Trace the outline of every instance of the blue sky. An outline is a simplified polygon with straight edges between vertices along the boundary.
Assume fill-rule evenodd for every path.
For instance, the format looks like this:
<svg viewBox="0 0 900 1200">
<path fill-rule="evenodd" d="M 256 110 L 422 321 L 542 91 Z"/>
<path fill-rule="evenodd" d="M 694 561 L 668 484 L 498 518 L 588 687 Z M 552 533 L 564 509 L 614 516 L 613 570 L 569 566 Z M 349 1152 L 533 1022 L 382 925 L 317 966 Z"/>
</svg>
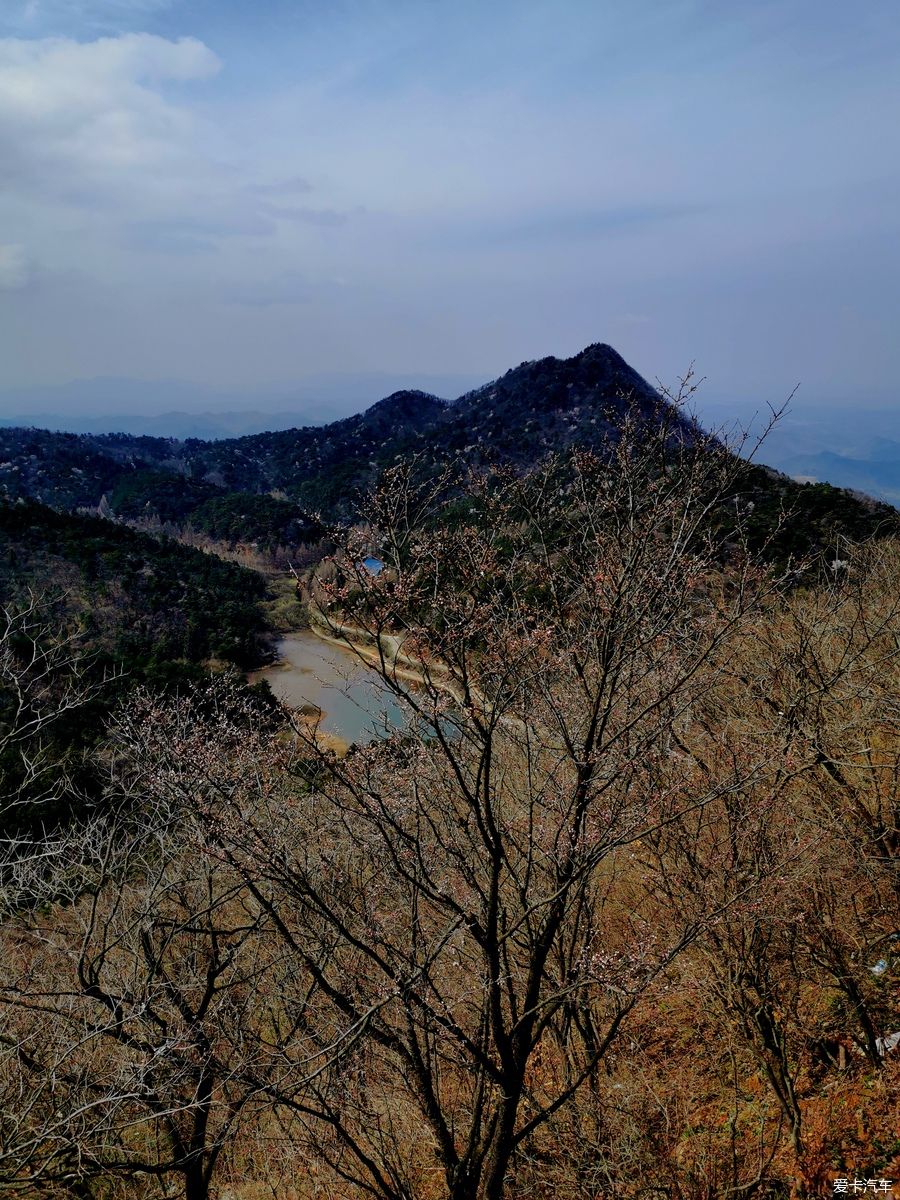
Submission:
<svg viewBox="0 0 900 1200">
<path fill-rule="evenodd" d="M 527 358 L 572 353 L 591 341 L 610 341 L 646 376 L 671 381 L 695 360 L 713 396 L 778 400 L 801 380 L 806 398 L 884 404 L 897 394 L 900 250 L 900 15 L 894 0 L 726 3 L 721 0 L 455 0 L 3 0 L 0 23 L 0 389 L 101 376 L 184 380 L 247 392 L 290 387 L 321 373 L 459 374 L 487 378 Z"/>
</svg>

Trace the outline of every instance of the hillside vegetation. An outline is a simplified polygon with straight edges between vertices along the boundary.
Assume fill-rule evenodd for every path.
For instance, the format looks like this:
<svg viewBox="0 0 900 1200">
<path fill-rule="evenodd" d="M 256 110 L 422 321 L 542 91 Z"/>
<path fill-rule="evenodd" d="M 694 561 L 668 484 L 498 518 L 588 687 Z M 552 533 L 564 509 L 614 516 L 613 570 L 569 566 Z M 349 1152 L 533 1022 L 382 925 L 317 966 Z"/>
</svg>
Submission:
<svg viewBox="0 0 900 1200">
<path fill-rule="evenodd" d="M 257 664 L 266 653 L 265 581 L 259 574 L 165 538 L 152 537 L 102 519 L 61 513 L 37 503 L 0 503 L 0 582 L 7 640 L 0 685 L 0 723 L 31 711 L 21 689 L 35 674 L 33 662 L 46 664 L 38 671 L 48 690 L 41 704 L 52 708 L 58 695 L 81 696 L 77 703 L 67 703 L 57 719 L 45 725 L 37 711 L 32 713 L 24 741 L 9 745 L 0 759 L 5 788 L 16 794 L 16 805 L 0 809 L 0 839 L 14 831 L 52 826 L 69 815 L 89 812 L 101 799 L 103 767 L 96 750 L 113 709 L 140 683 L 174 692 L 206 678 L 209 667 L 243 669 Z M 30 613 L 28 620 L 17 620 L 18 613 Z"/>
<path fill-rule="evenodd" d="M 382 740 L 336 756 L 297 713 L 274 716 L 226 674 L 175 693 L 145 686 L 122 697 L 95 752 L 105 774 L 95 809 L 49 835 L 17 834 L 1 861 L 0 1187 L 30 1198 L 289 1197 L 293 1200 L 606 1200 L 822 1197 L 860 1180 L 887 1194 L 900 1171 L 897 1135 L 900 936 L 900 542 L 892 537 L 853 542 L 890 515 L 828 490 L 806 491 L 793 512 L 771 479 L 667 408 L 625 407 L 613 439 L 563 448 L 535 465 L 498 462 L 468 476 L 426 452 L 387 467 L 353 523 L 332 529 L 333 553 L 309 574 L 308 595 L 333 638 L 364 646 L 409 722 Z M 41 732 L 93 699 L 93 684 L 67 641 L 35 651 L 25 612 L 2 638 L 8 698 L 0 726 L 9 812 L 45 780 Z M 154 543 L 111 523 L 51 515 L 87 543 L 98 528 L 133 539 L 152 581 Z M 63 764 L 53 775 L 50 802 L 78 793 L 77 776 Z M 372 575 L 361 560 L 375 545 L 385 566 Z"/>
</svg>

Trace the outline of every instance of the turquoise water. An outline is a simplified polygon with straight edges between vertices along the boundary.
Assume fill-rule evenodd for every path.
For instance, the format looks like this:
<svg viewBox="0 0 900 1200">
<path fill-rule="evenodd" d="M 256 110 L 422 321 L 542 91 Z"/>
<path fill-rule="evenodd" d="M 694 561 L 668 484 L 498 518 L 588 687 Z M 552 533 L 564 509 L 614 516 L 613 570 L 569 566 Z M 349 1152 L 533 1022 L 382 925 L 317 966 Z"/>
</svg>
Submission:
<svg viewBox="0 0 900 1200">
<path fill-rule="evenodd" d="M 351 742 L 364 744 L 404 726 L 407 721 L 403 710 L 386 688 L 377 673 L 350 651 L 328 643 L 309 631 L 302 631 L 282 638 L 276 646 L 279 662 L 254 674 L 253 678 L 267 680 L 275 696 L 295 709 L 312 704 L 324 711 L 320 728 Z"/>
</svg>

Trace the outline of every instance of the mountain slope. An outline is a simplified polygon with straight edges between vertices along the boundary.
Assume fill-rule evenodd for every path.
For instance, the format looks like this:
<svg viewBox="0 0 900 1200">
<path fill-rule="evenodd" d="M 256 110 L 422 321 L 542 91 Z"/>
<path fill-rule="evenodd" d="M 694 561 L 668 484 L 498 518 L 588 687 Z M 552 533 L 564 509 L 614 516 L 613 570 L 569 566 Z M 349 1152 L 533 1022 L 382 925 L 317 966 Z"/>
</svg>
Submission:
<svg viewBox="0 0 900 1200">
<path fill-rule="evenodd" d="M 254 514 L 252 540 L 301 543 L 321 535 L 321 527 L 303 518 L 303 513 L 320 513 L 325 520 L 352 519 L 360 496 L 385 468 L 415 455 L 424 468 L 437 467 L 456 457 L 467 465 L 510 464 L 521 470 L 570 445 L 601 447 L 614 440 L 626 414 L 651 423 L 664 421 L 674 437 L 692 443 L 703 431 L 680 414 L 610 346 L 598 343 L 565 360 L 551 357 L 520 364 L 495 381 L 449 402 L 423 391 L 397 391 L 358 415 L 328 424 L 207 442 L 110 434 L 102 436 L 56 434 L 38 430 L 0 429 L 0 496 L 37 499 L 58 509 L 97 508 L 105 496 L 104 511 L 134 521 L 143 515 L 209 531 L 216 527 L 236 537 L 242 513 Z M 815 547 L 832 536 L 826 510 L 835 508 L 837 527 L 852 526 L 854 536 L 878 530 L 891 511 L 830 488 L 804 497 L 798 508 L 812 508 L 821 516 L 803 534 Z M 801 486 L 772 471 L 753 474 L 754 502 L 763 513 L 797 505 Z M 267 539 L 265 525 L 275 521 L 280 531 Z M 264 507 L 253 503 L 253 496 L 268 498 Z M 224 503 L 239 492 L 245 499 Z"/>
<path fill-rule="evenodd" d="M 260 659 L 267 627 L 260 603 L 266 592 L 265 581 L 258 573 L 165 538 L 160 539 L 99 518 L 59 512 L 34 502 L 0 503 L 0 591 L 8 604 L 23 602 L 31 588 L 55 595 L 87 646 L 141 678 L 154 666 L 166 667 L 177 661 L 197 665 L 212 657 L 244 667 L 255 665 Z"/>
<path fill-rule="evenodd" d="M 150 467 L 190 481 L 185 490 L 202 485 L 223 491 L 284 492 L 305 506 L 335 514 L 348 511 L 358 490 L 370 483 L 379 469 L 414 451 L 439 462 L 460 451 L 480 461 L 527 463 L 573 442 L 598 443 L 612 435 L 626 410 L 635 405 L 648 418 L 664 401 L 610 346 L 597 344 L 568 359 L 547 358 L 519 365 L 498 379 L 449 403 L 422 391 L 397 391 L 359 414 L 330 424 L 207 442 L 121 435 L 76 435 L 0 428 L 0 488 L 9 498 L 30 497 L 58 507 L 95 506 L 127 476 Z"/>
</svg>

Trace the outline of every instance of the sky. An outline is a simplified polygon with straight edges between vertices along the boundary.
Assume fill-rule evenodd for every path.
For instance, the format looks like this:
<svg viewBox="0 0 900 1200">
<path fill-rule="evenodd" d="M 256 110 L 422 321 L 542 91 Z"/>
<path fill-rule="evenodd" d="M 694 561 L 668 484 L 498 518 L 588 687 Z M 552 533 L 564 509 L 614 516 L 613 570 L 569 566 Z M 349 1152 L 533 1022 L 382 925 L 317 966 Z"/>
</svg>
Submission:
<svg viewBox="0 0 900 1200">
<path fill-rule="evenodd" d="M 276 0 L 0 0 L 0 392 L 102 377 L 183 383 L 255 396 L 332 375 L 490 378 L 523 361 L 609 341 L 647 378 L 672 383 L 693 361 L 712 397 L 778 402 L 798 383 L 807 400 L 878 405 L 896 403 L 900 363 L 900 15 L 895 0 L 753 0 Z"/>
</svg>

